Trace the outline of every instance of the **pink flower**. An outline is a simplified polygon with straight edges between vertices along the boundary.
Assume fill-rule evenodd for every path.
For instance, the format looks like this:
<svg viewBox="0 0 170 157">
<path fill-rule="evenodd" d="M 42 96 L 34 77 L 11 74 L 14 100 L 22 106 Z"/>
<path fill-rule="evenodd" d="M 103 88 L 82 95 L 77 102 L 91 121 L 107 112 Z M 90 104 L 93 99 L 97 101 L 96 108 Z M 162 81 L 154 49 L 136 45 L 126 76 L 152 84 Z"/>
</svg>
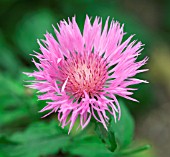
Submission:
<svg viewBox="0 0 170 157">
<path fill-rule="evenodd" d="M 108 26 L 109 17 L 105 23 L 103 31 L 102 28 L 102 18 L 96 17 L 92 25 L 88 16 L 86 16 L 83 33 L 81 33 L 74 17 L 66 23 L 65 19 L 58 24 L 59 31 L 54 27 L 55 34 L 57 39 L 56 39 L 49 33 L 45 33 L 45 40 L 38 41 L 41 53 L 35 52 L 35 57 L 38 58 L 39 62 L 33 61 L 38 70 L 31 73 L 25 73 L 30 77 L 35 77 L 35 81 L 29 81 L 33 83 L 27 86 L 37 90 L 42 94 L 37 97 L 41 100 L 47 100 L 47 105 L 39 112 L 50 111 L 46 116 L 52 113 L 57 112 L 59 120 L 63 127 L 70 124 L 69 132 L 70 132 L 77 118 L 80 118 L 80 124 L 81 128 L 85 128 L 93 117 L 107 129 L 107 125 L 109 118 L 106 114 L 108 112 L 114 116 L 115 121 L 121 117 L 121 111 L 119 103 L 116 97 L 117 95 L 133 101 L 138 101 L 130 96 L 134 93 L 131 91 L 137 90 L 128 86 L 141 83 L 148 83 L 146 81 L 134 78 L 135 75 L 141 72 L 147 71 L 147 69 L 139 70 L 139 68 L 145 64 L 148 59 L 147 57 L 140 61 L 136 61 L 142 50 L 142 43 L 135 41 L 130 42 L 133 36 L 132 34 L 126 41 L 122 42 L 122 39 L 125 33 L 123 31 L 123 25 L 120 26 L 119 22 L 112 20 L 110 26 Z"/>
</svg>

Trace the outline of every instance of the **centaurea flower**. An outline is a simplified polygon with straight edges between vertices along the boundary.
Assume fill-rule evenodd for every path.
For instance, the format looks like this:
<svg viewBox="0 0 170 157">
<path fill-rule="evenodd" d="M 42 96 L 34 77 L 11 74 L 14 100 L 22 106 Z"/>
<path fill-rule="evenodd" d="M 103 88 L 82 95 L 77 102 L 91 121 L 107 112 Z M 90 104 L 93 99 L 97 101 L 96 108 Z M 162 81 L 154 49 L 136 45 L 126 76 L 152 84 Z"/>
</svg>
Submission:
<svg viewBox="0 0 170 157">
<path fill-rule="evenodd" d="M 123 29 L 124 25 L 121 26 L 117 21 L 112 20 L 110 26 L 108 25 L 109 19 L 108 17 L 102 30 L 102 18 L 96 17 L 92 25 L 88 16 L 86 16 L 83 33 L 82 34 L 76 22 L 75 16 L 72 18 L 72 22 L 69 18 L 67 23 L 64 19 L 58 26 L 58 31 L 53 25 L 57 40 L 53 36 L 53 35 L 47 32 L 45 35 L 45 40 L 38 40 L 38 45 L 39 43 L 41 53 L 35 52 L 35 57 L 38 58 L 39 62 L 33 61 L 38 70 L 31 73 L 25 73 L 30 77 L 35 77 L 35 81 L 29 81 L 33 83 L 27 86 L 37 90 L 42 94 L 38 96 L 38 100 L 47 100 L 47 105 L 39 112 L 49 111 L 48 115 L 55 112 L 58 114 L 58 118 L 63 128 L 70 123 L 69 132 L 70 132 L 77 118 L 80 118 L 80 124 L 81 128 L 85 128 L 90 121 L 92 116 L 107 129 L 107 125 L 109 118 L 106 113 L 108 112 L 114 117 L 115 121 L 121 117 L 121 109 L 116 96 L 119 96 L 134 101 L 138 101 L 131 97 L 135 89 L 128 86 L 141 83 L 147 83 L 147 81 L 135 78 L 133 77 L 138 73 L 146 71 L 148 69 L 138 69 L 147 63 L 148 58 L 146 57 L 141 61 L 136 61 L 142 50 L 142 43 L 135 40 L 131 42 L 133 35 L 123 42 L 122 41 L 124 34 Z"/>
</svg>

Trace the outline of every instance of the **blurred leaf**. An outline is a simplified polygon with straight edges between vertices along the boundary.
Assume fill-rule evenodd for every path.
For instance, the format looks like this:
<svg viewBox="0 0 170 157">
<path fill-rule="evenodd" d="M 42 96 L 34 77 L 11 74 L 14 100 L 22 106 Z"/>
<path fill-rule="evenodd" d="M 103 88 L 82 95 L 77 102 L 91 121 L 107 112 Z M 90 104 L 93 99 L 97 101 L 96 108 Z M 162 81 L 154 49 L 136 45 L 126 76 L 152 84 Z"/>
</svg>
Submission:
<svg viewBox="0 0 170 157">
<path fill-rule="evenodd" d="M 116 124 L 113 117 L 112 118 L 109 129 L 109 132 L 114 132 L 118 147 L 119 148 L 123 148 L 129 145 L 131 142 L 133 138 L 134 130 L 134 121 L 127 108 L 123 102 L 124 101 L 119 101 L 121 109 L 121 117 L 120 119 Z"/>
<path fill-rule="evenodd" d="M 38 48 L 38 45 L 36 40 L 39 39 L 44 38 L 43 35 L 44 34 L 47 32 L 45 31 L 54 32 L 52 28 L 52 24 L 55 24 L 53 23 L 58 21 L 54 20 L 54 17 L 51 11 L 49 10 L 40 10 L 30 14 L 26 14 L 23 18 L 18 24 L 15 35 L 14 40 L 15 41 L 22 51 L 20 54 L 21 55 L 25 58 L 29 59 L 30 61 L 31 57 L 32 56 L 29 56 L 30 53 L 34 53 L 31 51 L 36 50 L 37 52 Z"/>
<path fill-rule="evenodd" d="M 19 60 L 18 60 L 16 56 L 9 47 L 10 46 L 6 43 L 4 37 L 3 39 L 3 35 L 1 31 L 0 32 L 0 52 L 1 56 L 0 69 L 2 69 L 8 71 L 8 74 L 16 75 L 16 72 L 18 72 L 18 69 L 21 64 Z"/>
<path fill-rule="evenodd" d="M 36 120 L 38 115 L 37 113 L 38 109 L 36 105 L 37 104 L 37 100 L 35 100 L 35 95 L 33 98 L 33 95 L 27 92 L 26 88 L 23 85 L 23 80 L 21 84 L 21 82 L 17 80 L 15 80 L 11 78 L 7 75 L 2 76 L 1 74 L 0 77 L 0 87 L 1 85 L 0 92 L 0 103 L 1 101 L 0 110 L 0 128 L 5 125 L 5 126 L 9 124 L 15 125 L 16 124 L 18 125 L 22 123 L 26 123 L 27 120 L 28 122 L 28 118 L 31 119 Z M 25 122 L 23 121 L 24 119 L 25 121 Z M 1 128 L 0 131 L 1 133 Z M 35 115 L 36 112 L 36 116 Z"/>
<path fill-rule="evenodd" d="M 42 155 L 56 154 L 54 153 L 56 153 L 68 144 L 69 140 L 69 136 L 65 133 L 63 131 L 54 120 L 49 123 L 45 123 L 41 122 L 35 123 L 31 125 L 23 132 L 19 132 L 14 134 L 14 135 L 9 139 L 18 143 L 20 143 L 16 146 L 11 147 L 9 154 L 10 157 L 38 157 Z M 7 152 L 10 150 L 6 149 L 3 151 Z"/>
<path fill-rule="evenodd" d="M 11 148 L 11 146 L 13 146 L 17 145 L 17 143 L 10 140 L 6 137 L 4 136 L 0 136 L 0 157 L 8 157 L 8 152 L 6 150 Z"/>
<path fill-rule="evenodd" d="M 111 121 L 108 127 L 108 131 L 106 131 L 106 130 L 101 124 L 97 123 L 96 124 L 96 131 L 100 138 L 101 138 L 102 142 L 106 144 L 107 148 L 113 152 L 117 147 L 119 151 L 120 150 L 123 148 L 124 148 L 130 144 L 133 138 L 134 128 L 134 123 L 133 119 L 128 111 L 128 110 L 124 104 L 123 101 L 120 101 L 121 111 L 121 118 L 116 124 L 113 117 L 111 117 Z"/>
<path fill-rule="evenodd" d="M 113 153 L 108 150 L 98 137 L 94 136 L 87 136 L 85 137 L 76 139 L 72 141 L 72 144 L 64 151 L 70 152 L 70 154 L 74 155 L 78 155 L 84 157 L 113 157 Z"/>
<path fill-rule="evenodd" d="M 96 123 L 96 132 L 101 139 L 103 143 L 104 142 L 105 143 L 107 148 L 111 151 L 113 152 L 116 148 L 117 146 L 115 138 L 114 132 L 112 132 L 112 130 L 107 131 L 103 126 L 102 124 Z"/>
<path fill-rule="evenodd" d="M 21 142 L 26 142 L 34 140 L 43 138 L 47 138 L 53 136 L 64 133 L 64 130 L 60 127 L 56 121 L 52 120 L 52 121 L 47 123 L 43 122 L 43 121 L 31 124 L 24 132 L 14 133 L 16 134 L 12 135 L 10 139 L 14 141 Z"/>
<path fill-rule="evenodd" d="M 119 157 L 120 156 L 126 156 L 127 157 L 127 156 L 131 157 L 132 155 L 137 154 L 139 153 L 147 150 L 150 149 L 150 145 L 146 145 L 142 146 L 135 148 L 125 150 L 115 153 L 115 156 Z"/>
<path fill-rule="evenodd" d="M 8 94 L 12 93 L 18 95 L 23 95 L 24 93 L 24 88 L 23 83 L 19 82 L 16 80 L 11 78 L 10 76 L 6 75 L 2 76 L 4 75 L 0 75 L 0 85 L 1 87 L 0 91 L 1 91 L 0 95 L 3 94 Z"/>
<path fill-rule="evenodd" d="M 8 139 L 6 139 L 8 138 L 4 136 L 0 136 L 0 148 L 1 146 L 1 145 L 5 144 L 9 144 L 14 145 L 18 143 L 12 141 Z"/>
</svg>

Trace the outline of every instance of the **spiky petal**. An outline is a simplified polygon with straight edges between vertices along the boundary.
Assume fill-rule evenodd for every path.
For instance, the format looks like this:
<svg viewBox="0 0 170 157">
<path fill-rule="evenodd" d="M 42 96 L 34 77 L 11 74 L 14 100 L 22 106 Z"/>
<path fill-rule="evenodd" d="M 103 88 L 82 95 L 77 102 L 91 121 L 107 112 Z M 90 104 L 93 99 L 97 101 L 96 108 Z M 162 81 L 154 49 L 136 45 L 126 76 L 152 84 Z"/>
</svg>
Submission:
<svg viewBox="0 0 170 157">
<path fill-rule="evenodd" d="M 140 61 L 136 61 L 142 50 L 142 42 L 132 41 L 133 34 L 126 41 L 122 42 L 123 37 L 125 33 L 123 31 L 123 26 L 113 20 L 112 20 L 109 28 L 108 24 L 109 18 L 107 18 L 103 31 L 102 28 L 102 18 L 96 17 L 92 25 L 88 15 L 86 17 L 83 34 L 81 33 L 74 17 L 66 23 L 65 19 L 58 24 L 59 32 L 53 25 L 57 40 L 48 32 L 45 35 L 45 40 L 38 41 L 41 53 L 35 52 L 34 56 L 40 60 L 38 64 L 34 59 L 33 62 L 38 70 L 31 73 L 25 73 L 31 77 L 35 77 L 35 81 L 29 81 L 33 83 L 27 87 L 36 89 L 42 94 L 37 97 L 41 100 L 50 100 L 44 108 L 39 112 L 50 111 L 46 116 L 57 111 L 59 121 L 60 121 L 63 127 L 70 124 L 69 132 L 70 132 L 77 118 L 80 117 L 80 124 L 82 128 L 86 127 L 90 121 L 91 117 L 93 117 L 107 129 L 107 125 L 109 118 L 106 114 L 108 112 L 115 117 L 115 121 L 121 117 L 121 111 L 119 103 L 115 95 L 117 95 L 133 101 L 138 101 L 131 97 L 134 89 L 127 86 L 142 83 L 147 83 L 147 81 L 141 80 L 133 77 L 138 73 L 146 71 L 147 69 L 140 70 L 139 68 L 146 64 L 148 59 L 147 57 Z"/>
</svg>

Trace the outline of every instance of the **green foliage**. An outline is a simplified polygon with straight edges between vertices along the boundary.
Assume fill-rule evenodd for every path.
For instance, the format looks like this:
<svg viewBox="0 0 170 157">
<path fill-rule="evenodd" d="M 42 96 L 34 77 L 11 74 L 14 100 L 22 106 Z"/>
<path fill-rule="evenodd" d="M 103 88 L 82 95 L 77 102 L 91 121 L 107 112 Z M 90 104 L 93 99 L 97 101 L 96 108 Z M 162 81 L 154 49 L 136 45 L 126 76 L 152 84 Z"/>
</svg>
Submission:
<svg viewBox="0 0 170 157">
<path fill-rule="evenodd" d="M 30 96 L 27 92 L 28 89 L 23 86 L 23 81 L 21 82 L 18 80 L 14 80 L 12 79 L 8 76 L 1 76 L 0 74 L 0 84 L 1 88 L 0 93 L 1 100 L 0 111 L 0 120 L 1 118 L 0 124 L 0 128 L 4 126 L 16 125 L 20 125 L 26 123 L 31 120 L 33 115 L 34 115 L 34 121 L 37 116 L 37 114 L 35 114 L 35 110 L 37 110 L 37 108 L 35 105 L 34 97 L 32 97 L 32 93 Z M 0 131 L 1 133 L 1 128 Z"/>
<path fill-rule="evenodd" d="M 114 151 L 116 148 L 116 151 L 122 150 L 122 149 L 127 147 L 132 141 L 134 132 L 134 123 L 133 119 L 130 114 L 127 108 L 123 102 L 121 101 L 120 100 L 121 112 L 122 115 L 121 118 L 118 122 L 115 123 L 114 117 L 111 117 L 111 119 L 110 123 L 108 127 L 108 131 L 106 131 L 104 127 L 100 124 L 96 123 L 96 131 L 99 136 L 103 142 L 104 143 L 105 143 L 107 148 L 112 151 Z"/>
<path fill-rule="evenodd" d="M 17 25 L 16 32 L 14 37 L 14 41 L 18 46 L 24 53 L 19 53 L 25 58 L 31 60 L 31 58 L 29 54 L 32 53 L 33 50 L 38 50 L 37 38 L 38 39 L 46 38 L 43 35 L 45 34 L 48 29 L 49 32 L 53 32 L 52 25 L 53 24 L 55 24 L 56 20 L 54 20 L 54 16 L 52 12 L 49 10 L 40 10 L 33 13 L 27 14 Z M 16 37 L 17 35 L 17 39 Z"/>
<path fill-rule="evenodd" d="M 94 136 L 87 136 L 86 134 L 86 137 L 76 139 L 73 141 L 71 146 L 69 147 L 68 147 L 67 151 L 69 151 L 72 155 L 76 155 L 84 157 L 104 157 L 102 156 L 112 157 L 113 155 L 113 153 L 109 151 L 98 137 Z"/>
<path fill-rule="evenodd" d="M 10 135 L 6 136 L 2 136 L 0 139 L 0 148 L 1 156 L 8 157 L 20 157 L 24 156 L 29 157 L 38 157 L 42 155 L 49 155 L 56 154 L 60 151 L 66 154 L 73 155 L 73 156 L 77 155 L 85 157 L 108 156 L 108 157 L 119 156 L 123 156 L 130 152 L 134 153 L 133 149 L 129 151 L 124 150 L 124 146 L 126 146 L 131 142 L 133 133 L 133 121 L 125 105 L 121 101 L 122 115 L 121 120 L 115 124 L 112 118 L 109 128 L 109 131 L 106 131 L 101 124 L 96 124 L 97 130 L 97 136 L 90 131 L 89 133 L 85 132 L 81 137 L 78 133 L 73 136 L 67 134 L 68 130 L 62 130 L 57 121 L 51 120 L 51 122 L 46 123 L 42 121 L 34 123 L 36 117 L 34 113 L 30 109 L 29 105 L 20 105 L 16 101 L 14 104 L 18 104 L 13 111 L 8 110 L 4 110 L 4 107 L 11 107 L 11 103 L 7 101 L 6 105 L 1 105 L 1 121 L 0 125 L 1 129 L 5 125 L 10 128 L 13 124 L 11 123 L 18 123 L 18 126 L 23 125 L 23 117 L 27 117 L 27 123 L 31 124 L 23 131 L 15 132 Z M 19 85 L 19 83 L 13 81 L 6 77 L 5 80 L 2 76 L 3 84 L 6 88 L 5 92 L 9 92 L 13 89 L 15 96 L 19 98 L 19 100 L 23 100 L 24 87 Z M 32 105 L 30 97 L 26 96 L 27 101 Z M 34 120 L 30 118 L 29 114 L 33 116 Z M 101 141 L 98 137 L 99 136 L 102 140 Z M 33 99 L 35 103 L 36 99 Z M 24 102 L 20 102 L 21 104 Z M 10 84 L 10 86 L 7 85 Z"/>
<path fill-rule="evenodd" d="M 96 132 L 101 139 L 104 144 L 105 142 L 106 147 L 111 151 L 113 152 L 117 147 L 117 145 L 114 132 L 113 132 L 110 128 L 108 132 L 103 126 L 102 125 L 102 124 L 97 123 L 96 126 Z"/>
<path fill-rule="evenodd" d="M 123 101 L 118 102 L 120 103 L 121 109 L 121 116 L 120 120 L 116 123 L 115 122 L 112 116 L 112 120 L 110 124 L 109 131 L 112 131 L 115 135 L 115 136 L 117 143 L 118 148 L 123 148 L 127 146 L 132 142 L 134 131 L 134 121 L 127 108 L 123 102 Z"/>
<path fill-rule="evenodd" d="M 8 71 L 9 73 L 13 75 L 17 73 L 15 72 L 19 72 L 18 71 L 19 66 L 21 66 L 21 62 L 18 60 L 17 59 L 16 55 L 14 54 L 8 44 L 6 43 L 1 31 L 0 29 L 0 51 L 1 51 L 0 53 L 1 57 L 0 68 L 1 68 Z"/>
<path fill-rule="evenodd" d="M 9 155 L 7 156 L 14 157 L 38 157 L 42 155 L 45 155 L 57 153 L 60 149 L 67 145 L 69 137 L 68 135 L 64 133 L 62 129 L 59 127 L 55 121 L 51 121 L 50 123 L 46 123 L 40 122 L 31 124 L 28 128 L 28 129 L 23 132 L 19 132 L 14 134 L 9 138 L 11 141 L 14 141 L 18 144 L 16 145 L 11 145 L 10 147 L 4 148 L 2 149 L 4 153 Z M 3 139 L 4 143 L 9 143 L 10 145 L 10 141 L 6 139 Z M 9 151 L 10 148 L 10 153 Z"/>
</svg>

